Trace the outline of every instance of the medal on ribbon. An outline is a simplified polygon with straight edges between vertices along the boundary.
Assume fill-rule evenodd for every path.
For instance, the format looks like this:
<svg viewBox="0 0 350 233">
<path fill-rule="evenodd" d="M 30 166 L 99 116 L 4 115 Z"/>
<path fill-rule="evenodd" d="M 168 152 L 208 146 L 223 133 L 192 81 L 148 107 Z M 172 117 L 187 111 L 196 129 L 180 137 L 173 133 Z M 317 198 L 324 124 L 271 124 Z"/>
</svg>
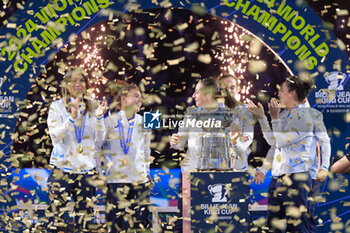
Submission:
<svg viewBox="0 0 350 233">
<path fill-rule="evenodd" d="M 129 144 L 130 144 L 133 131 L 134 124 L 134 120 L 135 116 L 130 120 L 129 119 L 129 124 L 127 137 L 126 141 L 125 141 L 123 125 L 122 126 L 122 122 L 119 118 L 118 121 L 118 125 L 120 140 L 120 145 L 123 150 L 124 154 L 127 155 L 130 148 Z"/>
<path fill-rule="evenodd" d="M 79 144 L 77 150 L 78 153 L 81 154 L 83 153 L 83 146 L 81 144 L 83 138 L 85 127 L 86 114 L 83 119 L 83 121 L 81 127 L 79 127 L 74 124 L 75 133 L 78 144 Z"/>
</svg>

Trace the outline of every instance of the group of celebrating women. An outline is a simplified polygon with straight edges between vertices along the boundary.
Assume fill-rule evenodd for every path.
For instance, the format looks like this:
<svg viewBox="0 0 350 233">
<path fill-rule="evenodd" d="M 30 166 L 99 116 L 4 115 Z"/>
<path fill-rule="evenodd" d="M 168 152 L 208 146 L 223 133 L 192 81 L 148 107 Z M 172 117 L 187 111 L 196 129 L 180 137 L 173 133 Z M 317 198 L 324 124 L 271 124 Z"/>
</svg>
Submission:
<svg viewBox="0 0 350 233">
<path fill-rule="evenodd" d="M 198 108 L 220 108 L 222 103 L 231 110 L 239 114 L 240 121 L 238 125 L 233 123 L 231 127 L 231 139 L 232 157 L 236 159 L 233 168 L 240 170 L 248 170 L 248 147 L 251 143 L 253 138 L 253 127 L 254 123 L 253 116 L 259 121 L 265 139 L 271 147 L 267 154 L 263 166 L 256 170 L 252 180 L 259 184 L 263 182 L 267 171 L 272 170 L 272 179 L 269 185 L 268 198 L 268 213 L 266 226 L 269 232 L 290 232 L 309 233 L 316 232 L 315 200 L 320 191 L 320 183 L 326 180 L 330 163 L 330 141 L 321 113 L 310 107 L 307 101 L 307 97 L 312 87 L 312 82 L 293 76 L 286 78 L 279 88 L 278 92 L 279 102 L 273 97 L 268 105 L 272 128 L 268 121 L 262 104 L 255 105 L 251 100 L 247 99 L 247 104 L 243 105 L 234 100 L 237 93 L 237 80 L 231 76 L 222 76 L 214 81 L 205 79 L 198 82 L 193 97 Z M 187 143 L 188 148 L 186 157 L 182 163 L 182 171 L 192 171 L 198 168 L 202 145 L 197 132 L 183 132 L 180 129 L 179 133 L 173 134 L 170 141 L 171 146 L 180 149 Z M 176 231 L 181 233 L 182 227 L 181 220 L 177 223 Z M 320 149 L 318 154 L 318 145 Z"/>
<path fill-rule="evenodd" d="M 142 128 L 142 116 L 137 114 L 141 106 L 141 94 L 137 85 L 127 84 L 121 87 L 114 97 L 117 104 L 117 111 L 111 114 L 107 114 L 107 101 L 105 100 L 100 104 L 89 99 L 88 92 L 88 81 L 81 68 L 71 68 L 67 72 L 61 85 L 61 98 L 51 104 L 47 121 L 53 146 L 50 162 L 52 171 L 48 179 L 49 198 L 50 204 L 47 213 L 47 222 L 45 227 L 47 232 L 65 232 L 68 223 L 65 213 L 70 200 L 74 200 L 74 216 L 76 232 L 94 232 L 97 228 L 94 210 L 94 204 L 96 200 L 96 189 L 101 179 L 107 188 L 106 195 L 106 218 L 109 232 L 119 232 L 131 229 L 145 229 L 149 228 L 148 213 L 149 193 L 150 133 Z M 104 168 L 101 167 L 101 160 L 104 160 Z"/>
<path fill-rule="evenodd" d="M 151 229 L 148 217 L 150 175 L 151 132 L 143 128 L 143 117 L 137 113 L 142 105 L 140 88 L 133 84 L 126 84 L 120 88 L 114 97 L 117 107 L 116 111 L 107 112 L 107 100 L 100 103 L 92 101 L 87 94 L 88 82 L 82 70 L 77 67 L 68 70 L 61 85 L 61 99 L 52 103 L 49 110 L 48 125 L 53 147 L 50 163 L 53 168 L 48 180 L 50 205 L 47 214 L 48 219 L 45 229 L 49 232 L 63 232 L 67 225 L 64 213 L 70 200 L 74 199 L 74 207 L 76 232 L 94 232 L 96 224 L 94 209 L 96 186 L 101 177 L 105 177 L 106 197 L 106 216 L 108 232 L 124 232 Z M 261 104 L 256 105 L 250 100 L 243 106 L 237 99 L 239 84 L 237 78 L 230 76 L 222 76 L 218 78 L 202 79 L 197 83 L 193 97 L 197 108 L 226 108 L 239 113 L 239 122 L 230 126 L 230 143 L 234 170 L 248 170 L 248 148 L 253 141 L 254 117 L 259 120 L 265 139 L 271 146 L 266 162 L 255 174 L 254 179 L 259 183 L 263 181 L 267 170 L 272 169 L 273 178 L 269 188 L 269 205 L 267 225 L 271 232 L 315 232 L 314 196 L 318 181 L 324 181 L 329 167 L 330 151 L 329 139 L 323 123 L 321 114 L 308 106 L 306 99 L 312 86 L 296 77 L 288 77 L 279 90 L 280 104 L 284 105 L 285 110 L 281 111 L 276 100 L 272 99 L 269 105 L 272 127 L 268 122 Z M 197 132 L 183 132 L 176 133 L 170 137 L 170 146 L 179 150 L 187 144 L 188 152 L 181 162 L 182 171 L 192 171 L 198 168 L 201 142 Z M 319 169 L 316 148 L 317 143 L 321 144 L 322 154 Z M 175 230 L 181 232 L 181 214 L 179 214 Z M 300 215 L 290 215 L 290 210 L 300 209 Z M 101 159 L 104 165 L 101 170 Z"/>
</svg>

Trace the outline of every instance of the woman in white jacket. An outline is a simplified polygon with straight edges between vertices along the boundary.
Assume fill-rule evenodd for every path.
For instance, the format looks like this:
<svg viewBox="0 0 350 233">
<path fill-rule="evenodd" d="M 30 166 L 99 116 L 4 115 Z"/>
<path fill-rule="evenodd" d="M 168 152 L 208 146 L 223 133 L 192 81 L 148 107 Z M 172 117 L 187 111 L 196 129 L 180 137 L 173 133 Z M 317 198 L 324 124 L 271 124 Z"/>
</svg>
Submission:
<svg viewBox="0 0 350 233">
<path fill-rule="evenodd" d="M 130 229 L 145 229 L 149 228 L 149 222 L 148 218 L 149 212 L 148 208 L 149 200 L 149 182 L 151 179 L 149 174 L 150 170 L 150 142 L 151 132 L 143 129 L 143 117 L 136 113 L 140 110 L 141 104 L 141 94 L 139 88 L 135 85 L 131 84 L 127 84 L 118 91 L 116 98 L 116 102 L 120 104 L 121 110 L 112 114 L 105 119 L 107 130 L 107 142 L 104 146 L 107 184 L 107 221 L 110 228 L 110 232 L 128 231 Z"/>
<path fill-rule="evenodd" d="M 210 109 L 220 108 L 225 107 L 223 108 L 235 109 L 237 103 L 225 88 L 221 88 L 215 79 L 208 78 L 201 80 L 197 83 L 193 97 L 198 108 Z M 198 162 L 200 155 L 201 151 L 200 134 L 197 132 L 190 132 L 188 127 L 183 129 L 187 130 L 182 132 L 182 128 L 179 128 L 179 132 L 172 135 L 170 140 L 170 144 L 173 148 L 178 149 L 182 149 L 185 145 L 187 141 L 188 150 L 187 151 L 186 156 L 182 162 L 181 166 L 183 171 L 193 171 L 198 168 Z M 231 126 L 231 137 L 232 147 L 236 155 L 241 156 L 244 151 L 242 147 L 238 146 L 240 133 L 239 128 L 240 128 L 236 121 Z M 224 103 L 220 103 L 220 99 L 224 99 Z"/>
<path fill-rule="evenodd" d="M 233 76 L 229 75 L 223 75 L 220 79 L 220 85 L 237 101 L 237 105 L 232 109 L 231 109 L 235 114 L 239 120 L 239 128 L 241 133 L 241 137 L 239 137 L 236 143 L 233 147 L 235 148 L 239 147 L 241 149 L 237 150 L 243 153 L 236 153 L 235 156 L 236 160 L 235 160 L 233 169 L 245 171 L 248 170 L 248 155 L 249 157 L 248 148 L 252 144 L 254 136 L 254 123 L 253 116 L 247 108 L 247 104 L 239 103 L 238 101 L 239 89 L 239 84 L 238 79 Z"/>
<path fill-rule="evenodd" d="M 295 76 L 291 76 L 283 82 L 278 92 L 280 100 L 279 106 L 276 99 L 272 98 L 269 104 L 269 111 L 272 126 L 271 128 L 264 113 L 264 108 L 260 102 L 257 107 L 252 101 L 248 102 L 249 110 L 258 117 L 265 139 L 271 147 L 266 157 L 267 161 L 261 169 L 256 172 L 254 179 L 258 183 L 262 182 L 269 167 L 267 164 L 272 164 L 271 170 L 272 178 L 269 186 L 267 226 L 271 232 L 280 232 L 284 226 L 286 232 L 316 232 L 315 209 L 315 201 L 314 199 L 319 191 L 319 181 L 324 182 L 327 176 L 330 160 L 331 149 L 329 137 L 323 121 L 322 113 L 310 107 L 310 105 L 305 101 L 311 89 L 311 84 Z M 297 217 L 288 214 L 289 209 L 302 209 L 306 209 Z M 285 222 L 285 224 L 280 226 L 276 230 L 274 221 Z M 321 150 L 321 158 L 317 157 L 317 143 L 319 143 Z M 280 111 L 281 104 L 285 110 Z M 274 208 L 278 205 L 278 209 Z"/>
<path fill-rule="evenodd" d="M 193 97 L 197 108 L 210 109 L 216 109 L 225 108 L 234 109 L 236 105 L 235 101 L 225 88 L 220 88 L 220 86 L 215 79 L 210 78 L 201 80 L 197 83 Z M 172 135 L 170 141 L 170 145 L 175 149 L 183 149 L 187 142 L 187 148 L 186 157 L 181 162 L 181 166 L 182 172 L 189 172 L 194 171 L 199 168 L 199 160 L 201 156 L 201 149 L 203 145 L 201 145 L 201 137 L 199 132 L 195 130 L 190 131 L 188 127 L 183 132 L 183 128 L 179 128 L 179 132 Z M 239 126 L 232 124 L 231 127 L 231 145 L 236 155 L 242 155 L 244 152 L 240 146 L 236 146 L 240 136 L 240 130 L 238 130 Z M 179 217 L 180 218 L 177 222 L 175 228 L 175 232 L 182 232 L 182 201 L 180 198 L 178 206 L 180 210 Z M 224 103 L 219 102 L 224 98 Z M 182 178 L 182 174 L 180 174 L 180 178 Z M 182 185 L 180 184 L 180 190 Z"/>
<path fill-rule="evenodd" d="M 93 202 L 96 188 L 92 185 L 96 174 L 96 166 L 100 158 L 97 152 L 99 147 L 105 139 L 106 130 L 102 119 L 106 109 L 106 104 L 105 102 L 96 109 L 86 95 L 88 84 L 87 78 L 83 76 L 81 68 L 70 68 L 64 77 L 61 87 L 61 99 L 52 103 L 50 107 L 47 121 L 50 135 L 53 146 L 50 162 L 52 171 L 48 179 L 48 188 L 50 204 L 48 210 L 49 223 L 47 225 L 47 232 L 63 232 L 67 225 L 66 221 L 63 217 L 67 207 L 69 200 L 73 199 L 75 203 L 74 207 L 76 227 L 78 231 L 88 230 L 93 218 Z"/>
</svg>

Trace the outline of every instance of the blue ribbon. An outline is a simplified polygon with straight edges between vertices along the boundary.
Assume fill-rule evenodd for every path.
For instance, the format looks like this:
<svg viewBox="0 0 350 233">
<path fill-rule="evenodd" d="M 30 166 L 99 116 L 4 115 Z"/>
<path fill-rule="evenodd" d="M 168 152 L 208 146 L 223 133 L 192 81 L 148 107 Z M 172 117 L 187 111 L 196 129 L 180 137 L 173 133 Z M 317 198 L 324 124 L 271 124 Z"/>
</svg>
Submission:
<svg viewBox="0 0 350 233">
<path fill-rule="evenodd" d="M 83 134 L 84 136 L 85 124 L 86 116 L 85 114 L 84 119 L 82 125 L 82 127 L 79 127 L 74 124 L 75 133 L 77 140 L 78 143 L 81 143 L 82 142 Z"/>
<path fill-rule="evenodd" d="M 129 120 L 129 124 L 127 138 L 126 142 L 125 143 L 124 131 L 122 123 L 120 119 L 118 119 L 118 123 L 119 135 L 121 139 L 120 140 L 120 145 L 123 150 L 124 154 L 127 155 L 130 148 L 129 144 L 130 144 L 132 136 L 134 125 L 134 121 L 135 115 L 133 118 Z"/>
</svg>

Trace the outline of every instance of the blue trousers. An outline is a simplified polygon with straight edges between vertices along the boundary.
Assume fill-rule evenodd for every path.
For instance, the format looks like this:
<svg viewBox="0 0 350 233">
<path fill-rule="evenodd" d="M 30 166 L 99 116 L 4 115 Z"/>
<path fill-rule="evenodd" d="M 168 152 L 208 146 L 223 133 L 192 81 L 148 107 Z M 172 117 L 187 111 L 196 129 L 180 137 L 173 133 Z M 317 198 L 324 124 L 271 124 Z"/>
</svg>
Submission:
<svg viewBox="0 0 350 233">
<path fill-rule="evenodd" d="M 130 183 L 111 183 L 107 185 L 107 197 L 106 214 L 107 224 L 109 225 L 111 233 L 122 232 L 120 231 L 128 232 L 132 229 L 139 231 L 150 229 L 149 211 L 150 193 L 148 186 L 147 187 L 148 183 L 144 184 L 139 184 L 135 185 Z"/>
<path fill-rule="evenodd" d="M 96 192 L 96 187 L 90 184 L 98 174 L 95 170 L 90 171 L 84 174 L 77 174 L 64 172 L 60 169 L 54 168 L 49 176 L 47 184 L 48 186 L 49 199 L 48 218 L 49 222 L 46 225 L 47 232 L 51 232 L 55 233 L 61 231 L 66 231 L 68 220 L 66 206 L 71 199 L 75 202 L 74 211 L 76 215 L 74 219 L 76 228 L 74 232 L 88 232 L 93 223 L 94 212 L 92 202 Z"/>
<path fill-rule="evenodd" d="M 314 179 L 313 178 L 312 183 L 311 190 L 310 190 L 308 202 L 308 209 L 311 217 L 310 218 L 308 223 L 309 231 L 311 233 L 316 233 L 316 224 L 317 226 L 316 219 L 316 206 L 317 202 L 315 200 L 316 197 L 320 195 L 321 183 L 322 182 L 318 182 Z"/>
<path fill-rule="evenodd" d="M 273 177 L 270 183 L 268 199 L 268 216 L 267 223 L 270 232 L 282 232 L 305 233 L 309 233 L 308 224 L 310 220 L 310 212 L 299 211 L 301 207 L 308 208 L 308 201 L 307 199 L 309 195 L 311 186 L 311 178 L 308 172 L 304 173 L 299 173 L 289 174 L 278 177 Z M 281 225 L 281 223 L 275 224 L 279 220 L 285 220 L 285 226 Z M 287 216 L 287 211 L 292 209 L 292 215 Z"/>
</svg>

